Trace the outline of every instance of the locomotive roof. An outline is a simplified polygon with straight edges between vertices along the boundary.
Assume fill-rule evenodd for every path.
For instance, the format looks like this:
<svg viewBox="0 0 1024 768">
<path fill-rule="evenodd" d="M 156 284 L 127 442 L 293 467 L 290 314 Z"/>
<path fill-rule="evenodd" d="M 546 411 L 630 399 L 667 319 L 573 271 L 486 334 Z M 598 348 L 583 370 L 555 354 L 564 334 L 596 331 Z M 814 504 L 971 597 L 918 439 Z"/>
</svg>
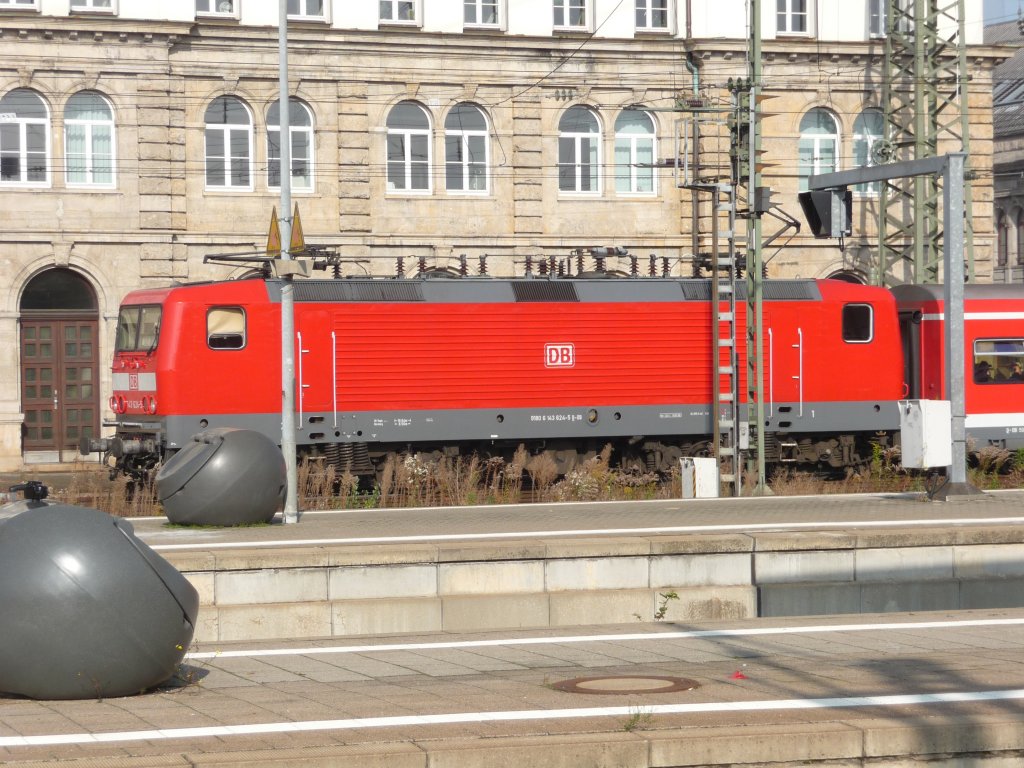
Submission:
<svg viewBox="0 0 1024 768">
<path fill-rule="evenodd" d="M 634 279 L 539 278 L 509 279 L 486 278 L 435 279 L 414 278 L 389 280 L 372 279 L 299 280 L 294 282 L 294 301 L 299 302 L 420 302 L 443 303 L 467 302 L 480 303 L 536 302 L 648 302 L 709 301 L 711 297 L 711 280 L 705 279 L 640 278 Z M 820 301 L 822 293 L 816 280 L 771 280 L 764 283 L 764 299 L 774 301 Z M 272 300 L 279 301 L 281 282 L 268 280 L 267 287 Z M 746 301 L 746 284 L 741 280 L 737 284 L 737 300 Z"/>
</svg>

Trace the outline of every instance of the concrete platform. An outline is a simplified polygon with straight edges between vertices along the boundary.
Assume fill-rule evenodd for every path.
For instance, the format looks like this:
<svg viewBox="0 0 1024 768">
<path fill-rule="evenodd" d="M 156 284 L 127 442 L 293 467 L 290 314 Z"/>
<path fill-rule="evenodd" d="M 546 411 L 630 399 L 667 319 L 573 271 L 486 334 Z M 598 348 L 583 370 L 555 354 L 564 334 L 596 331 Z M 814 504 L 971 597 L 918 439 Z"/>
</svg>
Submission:
<svg viewBox="0 0 1024 768">
<path fill-rule="evenodd" d="M 0 763 L 19 766 L 389 766 L 417 768 L 660 766 L 799 764 L 829 766 L 1021 766 L 1024 754 L 1024 492 L 1005 492 L 943 503 L 902 495 L 554 505 L 306 514 L 299 524 L 232 529 L 175 528 L 160 519 L 133 520 L 139 535 L 186 574 L 202 593 L 200 628 L 177 680 L 157 691 L 130 698 L 75 702 L 39 702 L 0 696 Z M 561 690 L 560 682 L 594 677 L 602 693 Z M 653 677 L 693 680 L 697 688 L 660 691 Z"/>
<path fill-rule="evenodd" d="M 814 765 L 827 766 L 1020 766 L 1024 760 L 1024 611 L 1013 611 L 843 617 L 820 620 L 774 619 L 692 625 L 671 622 L 595 627 L 573 634 L 545 631 L 391 637 L 387 639 L 210 645 L 188 657 L 176 685 L 131 698 L 70 702 L 40 702 L 0 697 L 0 762 L 21 768 L 58 764 L 75 768 L 313 766 L 344 768 L 488 768 L 527 765 L 537 768 L 670 768 L 674 766 Z M 696 687 L 675 691 L 662 678 L 683 678 Z M 564 691 L 561 683 L 583 680 L 587 690 Z"/>
<path fill-rule="evenodd" d="M 136 519 L 138 534 L 184 573 L 200 591 L 203 608 L 196 638 L 200 642 L 574 626 L 664 620 L 695 621 L 781 616 L 1024 607 L 1024 492 L 1003 492 L 954 502 L 930 503 L 915 495 L 880 495 L 399 510 L 377 510 L 306 514 L 299 523 L 235 529 L 170 528 L 163 519 Z"/>
</svg>

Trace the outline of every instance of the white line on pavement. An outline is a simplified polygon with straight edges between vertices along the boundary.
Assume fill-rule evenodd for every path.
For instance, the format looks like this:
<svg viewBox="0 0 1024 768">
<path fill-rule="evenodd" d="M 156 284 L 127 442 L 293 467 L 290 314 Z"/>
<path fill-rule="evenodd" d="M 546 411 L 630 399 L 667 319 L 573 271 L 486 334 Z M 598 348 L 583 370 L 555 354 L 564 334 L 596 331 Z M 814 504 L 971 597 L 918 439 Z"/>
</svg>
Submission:
<svg viewBox="0 0 1024 768">
<path fill-rule="evenodd" d="M 219 542 L 198 542 L 182 544 L 157 544 L 147 542 L 152 549 L 159 551 L 198 549 L 244 549 L 292 546 L 316 546 L 500 539 L 542 539 L 546 537 L 621 536 L 650 535 L 673 533 L 691 533 L 801 529 L 866 528 L 975 525 L 1016 525 L 1024 523 L 1024 517 L 1002 517 L 998 518 L 949 518 L 913 520 L 829 521 L 780 523 L 674 526 L 635 528 L 519 531 L 455 534 L 433 534 L 379 537 Z"/>
<path fill-rule="evenodd" d="M 1024 624 L 1024 618 L 974 619 L 962 620 L 816 625 L 705 630 L 592 635 L 548 636 L 415 643 L 237 650 L 188 653 L 185 660 L 199 660 L 225 658 L 357 653 L 493 647 L 521 645 L 559 644 L 600 642 L 647 641 L 819 633 L 962 628 L 969 627 L 1018 626 Z"/>
<path fill-rule="evenodd" d="M 192 738 L 390 727 L 601 717 L 634 715 L 638 709 L 634 706 L 458 713 L 249 724 L 131 731 L 0 737 L 0 748 L 160 740 Z M 1005 690 L 804 699 L 770 700 L 653 705 L 643 707 L 644 714 L 688 714 L 753 711 L 772 711 L 810 709 L 836 709 L 878 706 L 890 707 L 1024 699 L 1024 689 Z"/>
</svg>

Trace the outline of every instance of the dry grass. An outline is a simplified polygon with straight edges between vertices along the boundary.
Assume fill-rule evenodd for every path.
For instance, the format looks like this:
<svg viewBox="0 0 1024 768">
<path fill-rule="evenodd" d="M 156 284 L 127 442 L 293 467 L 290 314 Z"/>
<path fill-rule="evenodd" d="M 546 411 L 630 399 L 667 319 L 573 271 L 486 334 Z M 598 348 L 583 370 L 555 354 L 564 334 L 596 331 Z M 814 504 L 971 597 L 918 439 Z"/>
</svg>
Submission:
<svg viewBox="0 0 1024 768">
<path fill-rule="evenodd" d="M 524 501 L 578 501 L 680 498 L 681 482 L 678 471 L 666 478 L 634 469 L 628 470 L 613 466 L 611 446 L 578 465 L 559 480 L 557 463 L 548 455 L 531 456 L 522 445 L 510 459 L 412 454 L 388 460 L 377 484 L 371 488 L 353 474 L 338 474 L 333 466 L 314 460 L 304 460 L 298 466 L 299 509 L 306 510 L 361 508 L 452 506 L 517 503 Z M 828 480 L 812 473 L 788 468 L 776 469 L 768 483 L 774 495 L 813 495 L 873 492 L 924 492 L 928 477 L 902 469 L 898 449 L 877 448 L 870 462 L 856 472 Z M 111 482 L 105 469 L 86 463 L 72 465 L 59 482 L 49 483 L 51 500 L 98 509 L 124 517 L 163 516 L 153 488 L 135 486 L 121 477 Z M 989 446 L 976 451 L 969 445 L 971 460 L 967 478 L 980 489 L 1024 488 L 1024 449 L 1015 453 Z"/>
</svg>

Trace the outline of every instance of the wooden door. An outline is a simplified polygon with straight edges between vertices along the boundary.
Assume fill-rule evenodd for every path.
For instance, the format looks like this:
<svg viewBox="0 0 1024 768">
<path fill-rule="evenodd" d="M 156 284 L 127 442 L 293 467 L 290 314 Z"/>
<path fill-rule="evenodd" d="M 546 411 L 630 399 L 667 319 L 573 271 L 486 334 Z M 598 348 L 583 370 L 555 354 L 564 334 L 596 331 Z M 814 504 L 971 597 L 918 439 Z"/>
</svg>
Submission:
<svg viewBox="0 0 1024 768">
<path fill-rule="evenodd" d="M 25 415 L 23 432 L 25 452 L 56 452 L 58 461 L 61 452 L 76 451 L 81 437 L 96 437 L 99 433 L 97 350 L 96 340 L 98 323 L 95 319 L 31 319 L 22 317 L 20 338 L 21 354 L 22 407 Z"/>
</svg>

